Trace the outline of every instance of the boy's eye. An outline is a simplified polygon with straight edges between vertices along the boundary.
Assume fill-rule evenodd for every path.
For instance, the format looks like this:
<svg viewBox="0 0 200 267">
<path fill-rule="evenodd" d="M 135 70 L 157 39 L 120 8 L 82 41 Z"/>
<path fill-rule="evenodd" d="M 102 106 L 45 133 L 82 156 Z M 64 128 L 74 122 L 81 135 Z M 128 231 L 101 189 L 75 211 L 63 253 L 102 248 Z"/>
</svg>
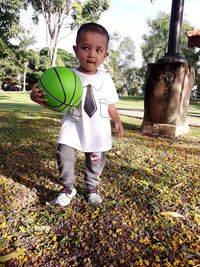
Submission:
<svg viewBox="0 0 200 267">
<path fill-rule="evenodd" d="M 82 46 L 82 50 L 88 51 L 90 49 L 88 47 L 84 46 Z"/>
<path fill-rule="evenodd" d="M 97 51 L 96 49 L 97 53 L 102 53 L 104 51 L 101 49 L 97 49 Z"/>
</svg>

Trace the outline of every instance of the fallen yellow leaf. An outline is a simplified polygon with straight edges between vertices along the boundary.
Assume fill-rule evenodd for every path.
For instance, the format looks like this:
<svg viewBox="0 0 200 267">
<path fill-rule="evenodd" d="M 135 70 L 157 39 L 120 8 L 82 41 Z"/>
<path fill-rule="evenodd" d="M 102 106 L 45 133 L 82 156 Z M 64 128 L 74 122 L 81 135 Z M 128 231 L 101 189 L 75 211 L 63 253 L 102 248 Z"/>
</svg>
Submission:
<svg viewBox="0 0 200 267">
<path fill-rule="evenodd" d="M 163 216 L 170 216 L 178 218 L 182 218 L 185 219 L 185 217 L 179 213 L 175 212 L 167 211 L 165 212 L 164 212 L 159 213 Z"/>
<path fill-rule="evenodd" d="M 0 262 L 5 262 L 11 259 L 19 256 L 23 254 L 24 254 L 25 250 L 25 248 L 18 248 L 17 250 L 12 252 L 0 257 Z"/>
<path fill-rule="evenodd" d="M 179 183 L 173 186 L 173 188 L 179 188 L 185 185 L 184 184 L 182 181 L 181 183 Z"/>
</svg>

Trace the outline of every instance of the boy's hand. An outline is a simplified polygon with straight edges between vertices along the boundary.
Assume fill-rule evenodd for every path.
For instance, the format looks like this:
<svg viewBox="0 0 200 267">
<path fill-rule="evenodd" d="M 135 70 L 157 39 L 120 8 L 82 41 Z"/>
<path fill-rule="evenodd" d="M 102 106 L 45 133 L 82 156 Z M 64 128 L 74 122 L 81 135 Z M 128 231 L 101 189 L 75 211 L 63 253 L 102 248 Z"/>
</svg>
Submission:
<svg viewBox="0 0 200 267">
<path fill-rule="evenodd" d="M 44 99 L 44 97 L 45 93 L 39 88 L 38 87 L 38 83 L 37 83 L 33 85 L 32 90 L 30 94 L 30 96 L 31 100 L 39 104 L 44 107 L 47 107 L 43 104 L 48 101 L 46 100 L 48 99 Z"/>
<path fill-rule="evenodd" d="M 124 131 L 119 115 L 116 108 L 114 104 L 109 104 L 108 107 L 108 111 L 110 116 L 114 122 L 115 126 L 115 132 L 119 133 L 118 134 L 118 137 L 123 137 L 124 135 Z"/>
<path fill-rule="evenodd" d="M 124 136 L 124 129 L 121 122 L 122 121 L 118 122 L 119 121 L 115 122 L 115 130 L 118 134 L 118 138 L 119 136 L 120 138 Z"/>
</svg>

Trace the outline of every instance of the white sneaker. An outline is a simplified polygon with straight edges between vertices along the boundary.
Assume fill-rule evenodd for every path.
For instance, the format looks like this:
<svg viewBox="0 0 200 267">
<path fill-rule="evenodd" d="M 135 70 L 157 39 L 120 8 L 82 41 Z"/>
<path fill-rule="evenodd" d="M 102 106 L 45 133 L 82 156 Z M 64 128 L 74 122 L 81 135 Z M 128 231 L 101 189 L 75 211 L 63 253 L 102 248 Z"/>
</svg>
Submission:
<svg viewBox="0 0 200 267">
<path fill-rule="evenodd" d="M 99 192 L 96 187 L 89 187 L 87 190 L 88 203 L 92 205 L 98 205 L 102 203 L 102 198 L 99 193 Z"/>
<path fill-rule="evenodd" d="M 52 205 L 58 205 L 63 207 L 69 205 L 72 199 L 76 194 L 77 192 L 75 188 L 72 188 L 64 187 L 61 191 L 56 198 L 49 202 L 51 206 Z"/>
</svg>

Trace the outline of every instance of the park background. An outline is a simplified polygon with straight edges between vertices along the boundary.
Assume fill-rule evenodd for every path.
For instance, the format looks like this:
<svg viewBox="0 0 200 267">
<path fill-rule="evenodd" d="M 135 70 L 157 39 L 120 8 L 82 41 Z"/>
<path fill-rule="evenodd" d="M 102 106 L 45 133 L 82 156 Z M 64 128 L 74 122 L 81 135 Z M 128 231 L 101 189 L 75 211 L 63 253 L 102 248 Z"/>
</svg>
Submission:
<svg viewBox="0 0 200 267">
<path fill-rule="evenodd" d="M 78 153 L 76 168 L 76 184 L 79 195 L 68 208 L 49 207 L 48 202 L 61 188 L 57 180 L 59 176 L 55 158 L 55 151 L 62 114 L 45 109 L 32 102 L 29 97 L 31 85 L 49 65 L 48 49 L 44 47 L 39 51 L 29 48 L 29 32 L 17 33 L 19 45 L 13 43 L 13 39 L 4 32 L 5 24 L 1 24 L 1 62 L 0 122 L 0 266 L 32 266 L 151 266 L 198 266 L 200 261 L 199 229 L 200 223 L 200 183 L 199 179 L 200 167 L 200 129 L 195 123 L 191 125 L 189 134 L 175 138 L 142 134 L 141 125 L 143 119 L 132 116 L 120 115 L 125 129 L 125 137 L 118 140 L 113 131 L 113 149 L 107 153 L 106 167 L 102 175 L 101 191 L 104 201 L 100 207 L 90 207 L 85 199 L 83 177 L 83 155 Z M 142 67 L 128 65 L 133 63 L 135 46 L 131 40 L 114 34 L 110 55 L 113 62 L 107 62 L 104 68 L 109 67 L 121 96 L 117 105 L 118 109 L 136 109 L 143 110 L 143 88 L 146 65 L 164 53 L 167 41 L 167 31 L 169 24 L 169 14 L 161 14 L 151 20 L 152 32 L 146 33 Z M 185 23 L 181 48 L 198 72 L 199 58 L 199 49 L 192 50 L 187 47 L 186 31 L 192 29 L 191 23 Z M 193 95 L 187 112 L 198 124 L 200 111 L 197 95 Z M 62 49 L 58 51 L 57 64 L 67 66 L 77 63 L 72 55 Z M 162 41 L 157 49 L 158 42 L 157 35 L 164 33 Z M 20 18 L 19 9 L 14 12 L 14 19 Z M 14 5 L 21 1 L 10 1 L 10 9 Z M 19 88 L 23 89 L 24 84 L 24 92 L 9 91 Z M 129 74 L 129 85 L 123 77 Z M 126 53 L 128 44 L 132 54 Z M 198 93 L 198 75 L 195 88 Z M 2 1 L 0 8 L 6 7 Z M 150 48 L 152 48 L 152 53 L 148 54 Z M 25 71 L 26 79 L 22 79 Z M 145 7 L 151 4 L 147 1 Z M 152 6 L 159 1 L 154 1 Z M 15 32 L 16 26 L 11 32 Z"/>
</svg>

